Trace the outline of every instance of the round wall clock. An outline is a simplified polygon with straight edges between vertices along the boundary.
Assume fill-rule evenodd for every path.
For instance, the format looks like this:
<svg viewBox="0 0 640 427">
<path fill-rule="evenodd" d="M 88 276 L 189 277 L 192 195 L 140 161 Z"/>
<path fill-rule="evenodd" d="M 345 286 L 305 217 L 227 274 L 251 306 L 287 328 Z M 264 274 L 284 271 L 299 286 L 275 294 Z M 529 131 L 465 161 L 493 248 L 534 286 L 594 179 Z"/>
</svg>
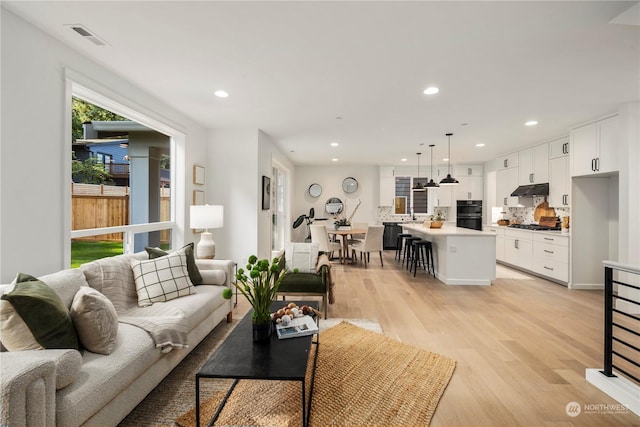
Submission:
<svg viewBox="0 0 640 427">
<path fill-rule="evenodd" d="M 319 184 L 315 183 L 313 184 L 311 184 L 308 190 L 310 196 L 314 197 L 318 197 L 320 196 L 322 192 L 322 188 Z"/>
<path fill-rule="evenodd" d="M 344 192 L 348 194 L 353 193 L 357 190 L 358 186 L 358 183 L 356 179 L 352 177 L 348 177 L 343 180 L 342 187 L 344 191 Z"/>
</svg>

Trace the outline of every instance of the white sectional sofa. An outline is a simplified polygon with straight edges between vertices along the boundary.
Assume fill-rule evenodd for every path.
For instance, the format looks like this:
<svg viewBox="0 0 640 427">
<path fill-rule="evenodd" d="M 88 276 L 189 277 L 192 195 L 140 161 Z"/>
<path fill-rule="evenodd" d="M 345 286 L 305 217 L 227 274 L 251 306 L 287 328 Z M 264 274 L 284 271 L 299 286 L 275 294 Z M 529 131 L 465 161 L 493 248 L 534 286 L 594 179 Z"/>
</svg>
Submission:
<svg viewBox="0 0 640 427">
<path fill-rule="evenodd" d="M 3 351 L 0 355 L 1 375 L 1 401 L 0 426 L 115 426 L 134 409 L 187 354 L 224 319 L 231 321 L 232 301 L 222 297 L 223 290 L 231 286 L 234 279 L 234 262 L 222 260 L 196 260 L 204 283 L 195 287 L 195 293 L 152 305 L 156 311 L 166 309 L 172 316 L 182 312 L 181 320 L 186 326 L 186 347 L 158 346 L 150 334 L 140 327 L 122 321 L 118 312 L 117 336 L 113 352 L 107 355 L 94 353 L 85 350 L 50 350 Z M 132 259 L 148 259 L 146 252 L 133 255 L 121 255 L 92 262 L 77 269 L 66 270 L 38 278 L 52 288 L 69 308 L 77 291 L 83 286 L 90 286 L 108 296 L 113 294 L 114 286 L 128 292 L 136 290 L 130 265 Z M 10 291 L 13 285 L 0 285 L 0 294 Z"/>
</svg>

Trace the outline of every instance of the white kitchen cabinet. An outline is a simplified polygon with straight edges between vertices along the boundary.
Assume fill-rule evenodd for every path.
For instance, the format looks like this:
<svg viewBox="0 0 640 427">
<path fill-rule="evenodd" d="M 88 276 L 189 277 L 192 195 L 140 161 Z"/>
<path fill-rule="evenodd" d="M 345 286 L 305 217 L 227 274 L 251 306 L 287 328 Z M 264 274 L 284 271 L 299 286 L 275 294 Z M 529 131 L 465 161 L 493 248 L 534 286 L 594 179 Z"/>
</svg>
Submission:
<svg viewBox="0 0 640 427">
<path fill-rule="evenodd" d="M 569 282 L 569 240 L 568 236 L 554 235 L 533 232 L 533 260 L 532 271 L 538 274 L 549 277 L 553 279 L 565 282 Z"/>
<path fill-rule="evenodd" d="M 429 189 L 430 193 L 430 197 L 436 197 L 434 205 L 438 207 L 449 207 L 453 205 L 452 198 L 452 190 L 453 186 L 441 186 L 433 189 Z"/>
<path fill-rule="evenodd" d="M 518 167 L 504 169 L 496 171 L 496 201 L 498 205 L 513 207 L 522 206 L 518 197 L 512 197 L 511 194 L 518 186 Z"/>
<path fill-rule="evenodd" d="M 509 168 L 518 167 L 518 152 L 507 154 L 498 158 L 496 162 L 496 170 L 508 169 Z"/>
<path fill-rule="evenodd" d="M 549 162 L 550 166 L 549 171 L 549 206 L 554 207 L 566 207 L 570 205 L 570 185 L 569 162 L 568 156 L 552 158 Z"/>
<path fill-rule="evenodd" d="M 459 181 L 459 184 L 454 186 L 454 194 L 455 200 L 483 200 L 483 176 L 471 176 L 459 175 L 454 177 Z"/>
<path fill-rule="evenodd" d="M 529 270 L 532 270 L 533 264 L 533 246 L 532 231 L 517 230 L 505 229 L 504 252 L 504 262 L 508 263 L 517 267 Z"/>
<path fill-rule="evenodd" d="M 498 226 L 488 226 L 484 228 L 484 231 L 488 231 L 496 234 L 496 260 L 500 261 L 504 261 L 505 253 L 505 228 Z"/>
<path fill-rule="evenodd" d="M 483 176 L 483 165 L 473 164 L 462 164 L 458 165 L 453 166 L 454 177 L 459 179 L 460 176 Z"/>
<path fill-rule="evenodd" d="M 394 167 L 385 167 L 381 166 L 379 169 L 380 186 L 379 193 L 379 206 L 393 206 L 395 197 L 395 184 Z"/>
<path fill-rule="evenodd" d="M 529 185 L 549 182 L 549 143 L 545 143 L 533 147 L 522 150 L 518 153 L 519 185 Z"/>
<path fill-rule="evenodd" d="M 571 151 L 570 155 L 571 163 L 571 176 L 581 176 L 618 171 L 619 120 L 619 119 L 617 115 L 606 119 L 571 130 Z"/>
<path fill-rule="evenodd" d="M 552 159 L 560 157 L 569 156 L 569 136 L 561 138 L 556 140 L 549 142 L 549 159 Z"/>
</svg>

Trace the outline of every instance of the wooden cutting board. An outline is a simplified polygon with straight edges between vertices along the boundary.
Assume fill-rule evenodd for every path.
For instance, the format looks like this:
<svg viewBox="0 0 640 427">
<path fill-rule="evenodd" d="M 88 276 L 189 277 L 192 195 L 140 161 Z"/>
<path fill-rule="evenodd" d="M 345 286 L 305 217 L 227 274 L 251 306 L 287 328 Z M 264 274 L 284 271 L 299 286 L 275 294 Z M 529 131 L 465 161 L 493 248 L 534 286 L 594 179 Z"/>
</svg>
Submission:
<svg viewBox="0 0 640 427">
<path fill-rule="evenodd" d="M 541 226 L 548 227 L 557 227 L 559 223 L 559 218 L 555 216 L 542 216 L 539 221 L 539 225 Z"/>
<path fill-rule="evenodd" d="M 544 201 L 537 206 L 534 211 L 534 221 L 539 222 L 541 217 L 554 217 L 556 216 L 554 208 L 550 208 L 547 201 L 546 196 L 544 200 Z"/>
</svg>

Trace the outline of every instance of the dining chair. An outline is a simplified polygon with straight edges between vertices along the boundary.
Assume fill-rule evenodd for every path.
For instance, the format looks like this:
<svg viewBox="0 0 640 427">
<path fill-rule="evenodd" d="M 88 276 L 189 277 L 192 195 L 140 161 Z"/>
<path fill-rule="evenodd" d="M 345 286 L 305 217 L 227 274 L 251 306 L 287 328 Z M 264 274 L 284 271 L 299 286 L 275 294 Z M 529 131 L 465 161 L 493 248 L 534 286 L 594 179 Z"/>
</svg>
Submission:
<svg viewBox="0 0 640 427">
<path fill-rule="evenodd" d="M 319 225 L 314 224 L 310 225 L 311 237 L 311 243 L 319 243 L 319 251 L 327 252 L 329 259 L 333 259 L 333 252 L 338 250 L 339 254 L 341 260 L 342 258 L 342 245 L 338 242 L 330 242 L 326 225 Z"/>
<path fill-rule="evenodd" d="M 364 240 L 365 236 L 365 234 L 351 234 L 349 240 L 349 244 L 353 244 L 360 241 Z M 368 223 L 355 222 L 353 223 L 352 224 L 352 229 L 359 230 L 367 230 L 368 226 Z"/>
<path fill-rule="evenodd" d="M 367 227 L 367 232 L 363 241 L 352 244 L 352 256 L 356 257 L 356 252 L 360 252 L 360 258 L 364 260 L 365 268 L 367 268 L 371 252 L 379 252 L 379 254 L 382 268 L 383 266 L 382 252 L 383 248 L 383 234 L 384 226 L 378 225 Z"/>
</svg>

